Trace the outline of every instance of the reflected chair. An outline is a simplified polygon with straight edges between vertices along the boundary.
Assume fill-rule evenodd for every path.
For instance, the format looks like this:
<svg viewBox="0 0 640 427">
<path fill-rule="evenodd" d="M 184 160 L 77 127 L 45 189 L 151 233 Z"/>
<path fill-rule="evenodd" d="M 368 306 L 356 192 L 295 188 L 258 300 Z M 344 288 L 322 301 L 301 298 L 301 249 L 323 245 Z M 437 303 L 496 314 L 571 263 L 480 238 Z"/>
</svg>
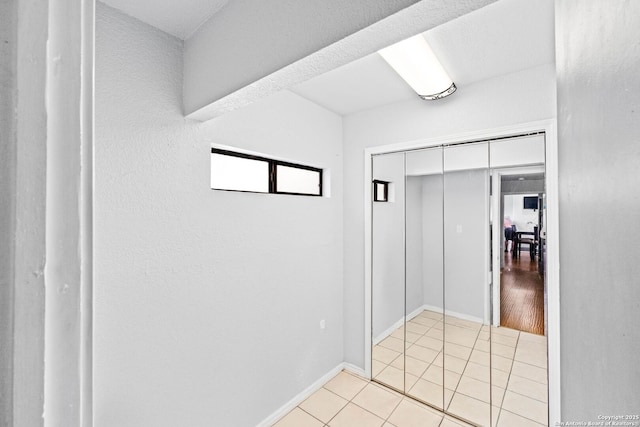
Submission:
<svg viewBox="0 0 640 427">
<path fill-rule="evenodd" d="M 534 226 L 534 234 L 533 238 L 528 238 L 516 237 L 517 240 L 516 249 L 519 257 L 521 252 L 522 244 L 528 245 L 531 261 L 535 259 L 537 251 L 537 246 L 539 238 L 538 237 L 538 226 Z"/>
</svg>

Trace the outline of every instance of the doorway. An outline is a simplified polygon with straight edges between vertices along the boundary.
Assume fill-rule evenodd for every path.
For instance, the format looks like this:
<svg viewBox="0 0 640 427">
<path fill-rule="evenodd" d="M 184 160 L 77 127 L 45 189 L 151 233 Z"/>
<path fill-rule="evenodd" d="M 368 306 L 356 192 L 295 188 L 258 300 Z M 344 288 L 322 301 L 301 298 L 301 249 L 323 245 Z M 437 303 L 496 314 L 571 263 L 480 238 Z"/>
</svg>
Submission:
<svg viewBox="0 0 640 427">
<path fill-rule="evenodd" d="M 545 246 L 546 248 L 544 173 L 503 173 L 500 178 L 500 196 L 501 207 L 500 212 L 503 223 L 504 233 L 502 257 L 499 273 L 499 281 L 500 297 L 499 302 L 500 326 L 534 334 L 546 336 L 545 307 L 546 296 L 545 275 Z"/>
<path fill-rule="evenodd" d="M 547 268 L 547 228 L 545 168 L 533 166 L 522 168 L 508 168 L 492 171 L 492 222 L 495 226 L 492 233 L 493 264 L 492 281 L 493 306 L 494 306 L 492 325 L 511 328 L 523 332 L 547 336 Z"/>
</svg>

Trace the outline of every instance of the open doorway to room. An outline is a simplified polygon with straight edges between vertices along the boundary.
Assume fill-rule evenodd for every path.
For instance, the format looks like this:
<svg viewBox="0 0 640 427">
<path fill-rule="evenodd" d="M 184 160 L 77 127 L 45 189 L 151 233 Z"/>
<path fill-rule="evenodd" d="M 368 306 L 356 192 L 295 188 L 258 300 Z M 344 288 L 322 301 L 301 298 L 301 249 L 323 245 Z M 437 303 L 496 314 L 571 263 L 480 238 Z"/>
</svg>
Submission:
<svg viewBox="0 0 640 427">
<path fill-rule="evenodd" d="M 500 209 L 504 230 L 504 238 L 502 242 L 500 277 L 499 325 L 513 329 L 538 335 L 546 335 L 546 323 L 545 319 L 546 307 L 545 266 L 545 238 L 546 234 L 545 223 L 545 181 L 544 172 L 503 171 L 500 175 Z"/>
</svg>

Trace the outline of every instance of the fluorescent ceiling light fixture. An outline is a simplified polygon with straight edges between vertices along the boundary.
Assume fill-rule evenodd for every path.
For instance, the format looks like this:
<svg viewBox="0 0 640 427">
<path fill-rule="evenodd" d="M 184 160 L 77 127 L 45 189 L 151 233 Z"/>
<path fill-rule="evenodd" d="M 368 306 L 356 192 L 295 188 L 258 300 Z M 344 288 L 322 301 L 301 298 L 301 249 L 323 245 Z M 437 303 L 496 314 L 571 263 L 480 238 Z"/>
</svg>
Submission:
<svg viewBox="0 0 640 427">
<path fill-rule="evenodd" d="M 385 60 L 413 89 L 422 99 L 429 100 L 441 99 L 455 92 L 456 87 L 452 80 L 442 66 L 426 40 L 421 33 L 378 51 Z"/>
</svg>

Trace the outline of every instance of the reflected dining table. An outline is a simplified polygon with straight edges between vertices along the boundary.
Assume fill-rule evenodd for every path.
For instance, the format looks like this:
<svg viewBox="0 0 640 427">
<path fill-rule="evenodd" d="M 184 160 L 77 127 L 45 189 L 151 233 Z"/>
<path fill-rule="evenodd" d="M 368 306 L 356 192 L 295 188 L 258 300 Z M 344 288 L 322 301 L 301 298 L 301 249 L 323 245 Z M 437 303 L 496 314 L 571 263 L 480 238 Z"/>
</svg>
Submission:
<svg viewBox="0 0 640 427">
<path fill-rule="evenodd" d="M 529 250 L 531 259 L 534 259 L 536 252 L 536 233 L 533 231 L 516 231 L 514 244 L 513 253 L 514 258 L 520 257 L 521 246 L 523 242 L 529 245 Z M 524 239 L 523 236 L 531 236 L 531 238 L 525 237 Z"/>
</svg>

